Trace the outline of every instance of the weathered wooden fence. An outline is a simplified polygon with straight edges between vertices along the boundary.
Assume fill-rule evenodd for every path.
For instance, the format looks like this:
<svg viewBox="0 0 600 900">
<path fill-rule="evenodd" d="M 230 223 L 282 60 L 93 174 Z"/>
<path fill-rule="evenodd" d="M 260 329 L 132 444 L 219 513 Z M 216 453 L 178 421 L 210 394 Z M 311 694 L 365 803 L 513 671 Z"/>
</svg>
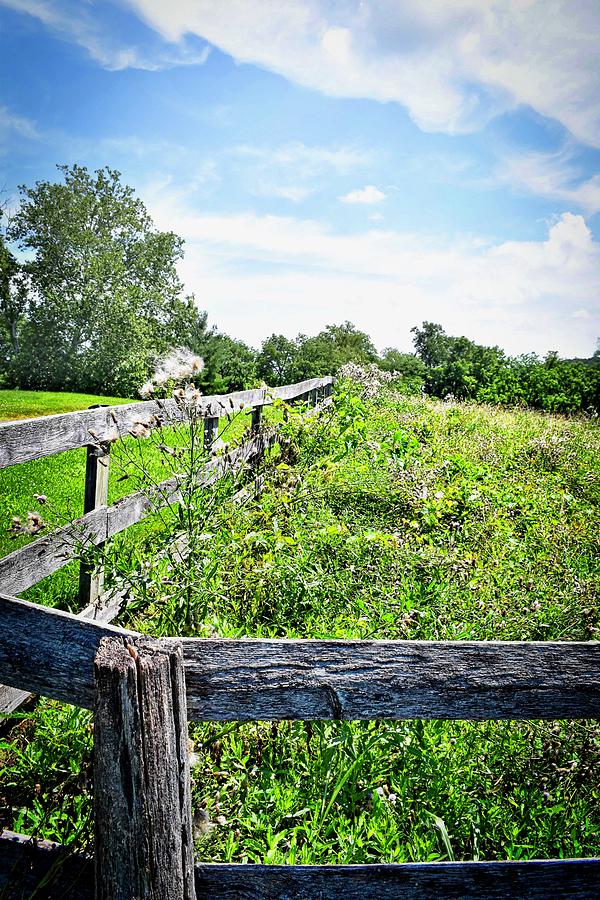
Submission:
<svg viewBox="0 0 600 900">
<path fill-rule="evenodd" d="M 94 710 L 95 859 L 69 855 L 64 848 L 6 833 L 0 840 L 0 888 L 6 895 L 91 898 L 301 898 L 346 898 L 590 898 L 600 896 L 600 859 L 339 866 L 193 865 L 192 842 L 186 721 L 366 719 L 523 719 L 597 718 L 600 713 L 600 642 L 472 642 L 177 639 L 152 640 L 109 624 L 34 605 L 6 593 L 0 581 L 0 678 L 13 689 L 36 693 Z M 37 430 L 39 456 L 47 447 Z"/>
<path fill-rule="evenodd" d="M 180 482 L 175 476 L 147 490 L 132 493 L 112 505 L 107 505 L 110 446 L 116 436 L 126 436 L 135 426 L 146 425 L 149 429 L 184 422 L 186 414 L 174 400 L 157 400 L 112 407 L 94 407 L 84 411 L 0 424 L 0 469 L 77 448 L 87 447 L 85 480 L 84 515 L 72 523 L 32 542 L 0 559 L 0 590 L 11 595 L 18 595 L 64 566 L 77 555 L 82 544 L 98 546 L 176 498 Z M 281 387 L 250 390 L 201 398 L 194 415 L 204 420 L 205 449 L 210 454 L 217 442 L 220 418 L 247 410 L 251 412 L 251 438 L 229 453 L 215 456 L 207 461 L 199 478 L 199 484 L 209 485 L 228 472 L 258 461 L 266 449 L 277 437 L 277 431 L 261 430 L 262 409 L 277 400 L 316 402 L 331 393 L 333 379 L 328 376 Z M 80 567 L 79 597 L 82 617 L 110 623 L 115 618 L 122 604 L 122 596 L 103 592 L 102 572 L 94 572 L 83 563 Z M 0 713 L 7 713 L 18 707 L 28 695 L 0 685 Z"/>
</svg>

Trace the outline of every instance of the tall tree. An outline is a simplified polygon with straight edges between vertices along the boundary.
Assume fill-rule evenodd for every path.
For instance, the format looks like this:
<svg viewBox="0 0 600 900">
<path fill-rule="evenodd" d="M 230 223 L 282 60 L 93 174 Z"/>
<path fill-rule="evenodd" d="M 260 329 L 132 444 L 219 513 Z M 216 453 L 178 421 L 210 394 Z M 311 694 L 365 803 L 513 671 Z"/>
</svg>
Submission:
<svg viewBox="0 0 600 900">
<path fill-rule="evenodd" d="M 8 229 L 8 236 L 31 260 L 26 264 L 31 286 L 29 310 L 16 363 L 21 382 L 28 387 L 71 388 L 129 395 L 144 378 L 152 355 L 175 343 L 198 342 L 206 327 L 206 319 L 189 298 L 181 298 L 182 286 L 175 267 L 182 254 L 182 240 L 173 233 L 156 231 L 142 201 L 121 180 L 118 172 L 107 167 L 91 174 L 84 166 L 58 166 L 64 180 L 60 183 L 37 182 L 34 187 L 21 186 L 21 203 Z"/>
<path fill-rule="evenodd" d="M 296 343 L 281 335 L 273 334 L 263 342 L 257 361 L 258 373 L 271 387 L 291 383 L 295 380 L 297 368 L 298 347 Z"/>
</svg>

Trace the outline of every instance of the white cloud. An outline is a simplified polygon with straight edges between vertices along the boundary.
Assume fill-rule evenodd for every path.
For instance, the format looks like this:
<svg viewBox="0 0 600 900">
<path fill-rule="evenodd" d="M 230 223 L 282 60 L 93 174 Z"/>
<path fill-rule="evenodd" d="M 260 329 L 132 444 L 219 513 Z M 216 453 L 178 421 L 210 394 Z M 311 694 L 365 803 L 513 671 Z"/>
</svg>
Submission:
<svg viewBox="0 0 600 900">
<path fill-rule="evenodd" d="M 26 138 L 34 140 L 40 137 L 36 124 L 30 119 L 14 114 L 6 106 L 0 106 L 0 128 L 13 131 Z"/>
<path fill-rule="evenodd" d="M 250 193 L 262 197 L 274 197 L 298 203 L 324 186 L 327 177 L 343 175 L 354 169 L 363 167 L 373 159 L 370 153 L 355 146 L 335 145 L 331 146 L 307 145 L 301 142 L 291 142 L 278 146 L 240 145 L 231 149 L 231 154 L 237 162 Z"/>
<path fill-rule="evenodd" d="M 368 185 L 361 189 L 356 189 L 351 191 L 347 194 L 338 198 L 342 202 L 353 204 L 375 204 L 384 200 L 387 195 L 373 185 Z"/>
<path fill-rule="evenodd" d="M 497 180 L 514 186 L 525 188 L 533 193 L 579 207 L 592 216 L 600 210 L 600 175 L 597 174 L 588 179 L 582 179 L 582 174 L 573 163 L 573 149 L 568 146 L 553 154 L 531 153 L 506 159 L 500 169 Z"/>
<path fill-rule="evenodd" d="M 194 0 L 127 0 L 151 26 L 172 43 L 191 33 L 200 36 L 240 61 L 258 64 L 303 85 L 333 96 L 366 98 L 403 104 L 420 128 L 453 133 L 475 129 L 491 117 L 520 103 L 559 121 L 583 142 L 600 145 L 600 93 L 598 89 L 598 48 L 600 25 L 600 6 L 588 0 L 432 0 L 380 0 L 376 2 L 315 0 Z"/>
<path fill-rule="evenodd" d="M 154 71 L 181 65 L 199 65 L 205 63 L 211 50 L 207 45 L 199 50 L 192 50 L 182 42 L 151 50 L 132 45 L 125 45 L 103 27 L 92 7 L 77 0 L 0 0 L 1 5 L 36 18 L 63 39 L 80 45 L 103 67 L 114 72 L 130 68 Z"/>
<path fill-rule="evenodd" d="M 355 168 L 368 164 L 372 158 L 371 153 L 353 145 L 335 145 L 331 146 L 307 145 L 301 142 L 291 142 L 273 147 L 253 145 L 241 145 L 233 149 L 233 154 L 243 158 L 254 159 L 270 167 L 276 166 L 293 171 L 305 177 L 311 177 L 327 172 L 333 172 L 337 174 L 344 174 Z"/>
<path fill-rule="evenodd" d="M 5 154 L 8 150 L 8 142 L 9 136 L 15 134 L 23 138 L 30 140 L 39 140 L 41 136 L 36 124 L 31 119 L 17 115 L 5 106 L 0 106 L 0 154 Z"/>
<path fill-rule="evenodd" d="M 202 215 L 191 208 L 185 196 L 169 190 L 146 191 L 144 198 L 155 221 L 161 228 L 172 228 L 186 238 L 186 258 L 180 270 L 186 284 L 219 327 L 256 345 L 273 330 L 290 335 L 322 328 L 325 324 L 349 318 L 372 335 L 378 346 L 394 344 L 409 348 L 410 327 L 427 319 L 441 322 L 450 333 L 462 333 L 485 343 L 498 343 L 513 353 L 555 349 L 567 355 L 588 354 L 600 329 L 597 285 L 600 272 L 600 246 L 594 242 L 582 216 L 566 213 L 550 226 L 546 238 L 539 241 L 510 241 L 492 245 L 473 239 L 448 244 L 379 226 L 356 234 L 340 234 L 314 220 L 249 213 Z M 578 312 L 583 308 L 590 313 L 585 320 Z"/>
<path fill-rule="evenodd" d="M 267 183 L 259 183 L 253 188 L 252 192 L 255 196 L 272 197 L 287 200 L 294 203 L 298 203 L 305 199 L 313 193 L 314 189 L 301 185 L 278 185 Z"/>
</svg>

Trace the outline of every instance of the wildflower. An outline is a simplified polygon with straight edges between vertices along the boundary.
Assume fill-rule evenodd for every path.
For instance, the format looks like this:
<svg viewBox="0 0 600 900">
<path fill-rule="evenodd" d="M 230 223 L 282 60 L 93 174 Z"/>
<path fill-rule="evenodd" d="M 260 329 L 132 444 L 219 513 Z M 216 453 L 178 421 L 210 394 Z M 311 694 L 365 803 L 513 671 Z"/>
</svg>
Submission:
<svg viewBox="0 0 600 900">
<path fill-rule="evenodd" d="M 46 495 L 38 494 L 34 494 L 34 499 L 41 505 L 45 504 L 47 500 L 47 496 Z"/>
<path fill-rule="evenodd" d="M 139 390 L 139 395 L 144 399 L 148 399 L 153 395 L 155 388 L 153 382 L 149 380 L 145 382 Z"/>
<path fill-rule="evenodd" d="M 194 406 L 198 404 L 201 398 L 201 394 L 199 390 L 195 388 L 194 384 L 188 384 L 185 389 L 184 396 L 186 403 Z"/>
<path fill-rule="evenodd" d="M 204 809 L 201 808 L 194 813 L 193 820 L 193 836 L 194 840 L 198 840 L 210 832 L 214 828 L 214 824 L 210 822 L 208 812 Z"/>
<path fill-rule="evenodd" d="M 150 430 L 148 426 L 142 422 L 136 422 L 130 430 L 129 433 L 132 437 L 137 438 L 145 438 L 149 436 Z"/>
<path fill-rule="evenodd" d="M 120 435 L 118 430 L 116 427 L 110 429 L 106 434 L 103 439 L 100 443 L 102 447 L 102 445 L 107 445 L 113 443 L 119 439 Z"/>
<path fill-rule="evenodd" d="M 190 768 L 191 768 L 199 764 L 201 758 L 194 751 L 194 745 L 192 741 L 188 739 L 188 756 Z"/>
<path fill-rule="evenodd" d="M 27 520 L 23 528 L 23 532 L 32 535 L 36 534 L 44 528 L 45 524 L 39 513 L 29 512 L 27 516 Z"/>
<path fill-rule="evenodd" d="M 204 368 L 204 362 L 202 358 L 194 354 L 188 348 L 174 348 L 158 361 L 154 375 L 153 380 L 156 385 L 163 385 L 167 382 L 172 380 L 179 381 L 202 372 Z"/>
</svg>

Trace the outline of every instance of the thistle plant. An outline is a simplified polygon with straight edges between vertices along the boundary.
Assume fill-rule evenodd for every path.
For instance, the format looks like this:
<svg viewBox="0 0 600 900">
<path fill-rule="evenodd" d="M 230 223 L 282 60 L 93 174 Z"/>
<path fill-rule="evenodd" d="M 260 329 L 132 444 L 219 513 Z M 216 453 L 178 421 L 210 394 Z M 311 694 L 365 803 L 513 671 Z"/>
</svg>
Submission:
<svg viewBox="0 0 600 900">
<path fill-rule="evenodd" d="M 204 368 L 203 359 L 180 347 L 171 351 L 157 363 L 154 375 L 139 390 L 144 399 L 156 399 L 158 409 L 135 422 L 113 453 L 113 458 L 122 471 L 121 480 L 126 479 L 149 499 L 154 517 L 152 560 L 141 560 L 127 575 L 128 586 L 134 597 L 132 608 L 141 605 L 152 608 L 155 620 L 153 625 L 179 633 L 196 631 L 207 613 L 206 586 L 212 576 L 213 561 L 207 548 L 219 519 L 224 504 L 247 474 L 244 465 L 232 466 L 228 451 L 234 446 L 230 436 L 233 429 L 243 440 L 244 428 L 233 428 L 240 414 L 231 410 L 222 417 L 220 432 L 207 444 L 204 425 L 207 412 L 216 418 L 220 411 L 209 408 L 195 382 Z"/>
</svg>

